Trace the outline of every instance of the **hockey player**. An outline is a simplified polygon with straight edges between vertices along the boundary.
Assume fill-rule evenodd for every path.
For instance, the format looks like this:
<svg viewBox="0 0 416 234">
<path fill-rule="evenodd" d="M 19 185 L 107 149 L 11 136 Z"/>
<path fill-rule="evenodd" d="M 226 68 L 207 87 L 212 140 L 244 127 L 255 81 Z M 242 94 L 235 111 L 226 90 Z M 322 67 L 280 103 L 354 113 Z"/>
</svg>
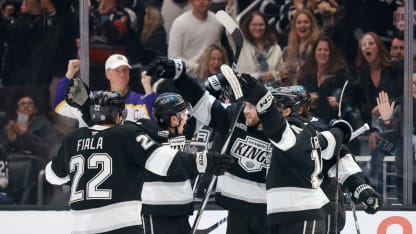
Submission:
<svg viewBox="0 0 416 234">
<path fill-rule="evenodd" d="M 154 77 L 163 77 L 169 79 L 174 79 L 175 86 L 186 101 L 190 102 L 193 108 L 192 115 L 198 120 L 198 124 L 208 126 L 226 136 L 227 131 L 231 124 L 234 115 L 240 114 L 226 152 L 235 158 L 236 162 L 224 175 L 218 177 L 216 188 L 216 203 L 228 211 L 227 228 L 227 233 L 246 234 L 252 233 L 263 234 L 267 233 L 266 212 L 266 195 L 265 178 L 271 152 L 271 144 L 264 133 L 254 106 L 249 103 L 245 103 L 244 110 L 239 114 L 236 103 L 227 106 L 207 93 L 196 81 L 185 74 L 185 64 L 180 60 L 173 60 L 166 58 L 157 58 L 149 67 L 147 73 Z M 221 82 L 211 82 L 220 85 Z"/>
<path fill-rule="evenodd" d="M 196 173 L 205 173 L 221 174 L 230 165 L 230 157 L 212 152 L 193 154 L 183 153 L 166 146 L 162 146 L 158 143 L 164 135 L 152 121 L 144 119 L 134 122 L 127 121 L 120 125 L 122 118 L 125 114 L 125 103 L 117 92 L 104 92 L 98 91 L 91 101 L 90 112 L 91 120 L 96 124 L 92 126 L 76 129 L 65 137 L 56 157 L 45 167 L 46 178 L 50 183 L 59 185 L 67 183 L 71 184 L 70 200 L 69 201 L 73 223 L 72 232 L 93 233 L 103 232 L 112 233 L 139 233 L 141 204 L 139 200 L 140 192 L 140 178 L 145 169 L 162 176 L 170 176 L 179 174 L 192 175 Z M 73 105 L 82 105 L 86 103 L 77 103 Z"/>
<path fill-rule="evenodd" d="M 323 179 L 322 172 L 323 160 L 334 160 L 334 156 L 340 149 L 340 145 L 348 143 L 352 133 L 352 128 L 345 120 L 332 121 L 330 130 L 320 132 L 311 124 L 305 124 L 300 118 L 285 118 L 285 115 L 281 114 L 274 101 L 273 95 L 252 77 L 244 73 L 240 78 L 244 99 L 251 104 L 255 105 L 265 132 L 273 146 L 273 151 L 270 166 L 266 180 L 267 190 L 267 207 L 268 223 L 271 233 L 275 234 L 290 233 L 327 233 L 325 218 L 331 211 L 329 200 L 320 187 Z M 355 181 L 354 177 L 341 177 L 348 180 L 343 182 L 353 194 L 354 198 L 358 200 L 364 204 L 368 212 L 375 213 L 382 203 L 378 194 L 368 185 Z M 338 169 L 341 175 L 347 176 L 349 172 L 347 169 L 354 169 L 352 158 L 347 156 L 340 159 L 345 161 L 345 166 Z"/>
<path fill-rule="evenodd" d="M 189 222 L 189 216 L 193 214 L 194 209 L 193 202 L 193 195 L 191 179 L 195 178 L 197 174 L 187 176 L 182 174 L 166 177 L 159 176 L 146 170 L 143 177 L 143 187 L 141 196 L 143 205 L 142 212 L 144 223 L 144 230 L 146 234 L 188 234 L 191 229 Z M 190 141 L 184 136 L 185 127 L 188 123 L 188 115 L 191 110 L 190 106 L 179 94 L 166 92 L 158 95 L 152 106 L 153 112 L 160 128 L 167 131 L 169 136 L 163 144 L 167 145 L 174 149 L 185 152 L 190 152 Z M 205 146 L 202 150 L 206 150 Z"/>
<path fill-rule="evenodd" d="M 345 225 L 345 212 L 343 191 L 340 186 L 347 191 L 365 183 L 365 179 L 361 169 L 355 161 L 353 156 L 345 145 L 342 145 L 342 149 L 329 159 L 323 159 L 323 180 L 321 187 L 331 203 L 331 211 L 327 218 L 328 234 L 334 234 L 339 233 Z M 271 92 L 277 105 L 283 116 L 290 118 L 299 118 L 305 124 L 310 124 L 319 131 L 325 131 L 329 129 L 325 121 L 309 112 L 310 98 L 303 86 L 290 86 L 288 87 L 282 87 L 271 90 Z M 367 207 L 364 211 L 371 214 L 377 211 L 377 209 L 372 209 Z M 382 202 L 380 195 L 374 194 L 381 204 Z M 336 170 L 336 160 L 338 160 L 338 181 Z"/>
</svg>

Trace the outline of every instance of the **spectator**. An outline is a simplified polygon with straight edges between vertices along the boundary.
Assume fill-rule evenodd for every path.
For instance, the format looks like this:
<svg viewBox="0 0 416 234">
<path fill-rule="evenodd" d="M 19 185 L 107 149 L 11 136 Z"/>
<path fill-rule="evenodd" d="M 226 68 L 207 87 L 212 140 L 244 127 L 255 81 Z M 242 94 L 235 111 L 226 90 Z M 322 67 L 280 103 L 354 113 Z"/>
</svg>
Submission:
<svg viewBox="0 0 416 234">
<path fill-rule="evenodd" d="M 54 155 L 59 138 L 57 133 L 52 124 L 45 116 L 38 114 L 37 105 L 34 97 L 24 96 L 19 98 L 16 104 L 16 118 L 12 118 L 8 123 L 6 128 L 4 130 L 7 138 L 2 140 L 1 144 L 3 144 L 8 152 L 29 152 L 38 156 L 46 162 L 51 159 L 52 155 Z"/>
<path fill-rule="evenodd" d="M 229 66 L 228 56 L 226 50 L 223 46 L 217 44 L 213 44 L 205 49 L 202 55 L 199 60 L 197 69 L 196 70 L 196 77 L 203 81 L 206 81 L 209 76 L 214 75 L 221 73 L 220 67 L 224 64 L 228 64 Z"/>
<path fill-rule="evenodd" d="M 145 94 L 137 93 L 128 89 L 128 85 L 130 77 L 129 72 L 130 66 L 126 57 L 119 54 L 113 54 L 106 60 L 105 73 L 110 85 L 112 91 L 117 91 L 123 98 L 126 104 L 127 116 L 127 120 L 136 121 L 141 118 L 154 119 L 151 106 L 156 96 L 156 94 L 152 92 L 151 79 L 144 75 L 141 80 L 143 86 L 145 90 Z M 66 74 L 58 83 L 54 106 L 56 113 L 69 117 L 78 119 L 79 123 L 79 126 L 85 126 L 88 124 L 82 119 L 82 115 L 79 110 L 68 105 L 65 100 L 65 96 L 67 88 L 72 78 L 74 78 L 80 67 L 80 60 L 74 59 L 68 61 L 68 68 Z"/>
<path fill-rule="evenodd" d="M 241 22 L 240 27 L 245 39 L 240 55 L 237 66 L 238 72 L 252 74 L 264 84 L 268 86 L 278 86 L 287 76 L 283 69 L 284 66 L 282 56 L 282 51 L 280 47 L 277 43 L 276 36 L 269 26 L 265 17 L 261 12 L 253 11 L 248 14 Z"/>
<path fill-rule="evenodd" d="M 169 38 L 172 25 L 176 18 L 182 14 L 192 9 L 191 5 L 192 5 L 189 0 L 163 0 L 161 8 L 161 13 L 163 20 L 163 26 L 165 30 L 168 34 L 167 43 L 169 40 Z"/>
<path fill-rule="evenodd" d="M 404 37 L 403 32 L 397 32 L 393 38 L 391 44 L 390 51 L 390 55 L 395 58 L 396 58 L 400 61 L 403 61 L 404 59 Z"/>
<path fill-rule="evenodd" d="M 312 51 L 312 46 L 316 41 L 319 35 L 320 31 L 317 23 L 315 18 L 309 10 L 297 10 L 291 22 L 291 26 L 288 39 L 288 46 L 284 50 L 284 60 L 285 64 L 288 74 L 288 78 L 285 85 L 289 85 L 295 83 L 295 77 L 298 72 L 300 68 L 305 62 L 309 55 Z"/>
<path fill-rule="evenodd" d="M 93 89 L 108 89 L 108 87 L 102 79 L 103 75 L 103 70 L 106 59 L 112 54 L 128 54 L 130 47 L 127 49 L 127 42 L 131 37 L 135 37 L 133 28 L 132 27 L 132 21 L 133 17 L 136 17 L 135 13 L 131 11 L 127 11 L 123 6 L 119 5 L 117 0 L 103 0 L 92 6 L 90 10 L 90 87 Z M 138 39 L 135 44 L 140 44 Z M 133 46 L 130 42 L 129 46 Z"/>
<path fill-rule="evenodd" d="M 363 121 L 367 123 L 373 128 L 368 138 L 371 157 L 371 180 L 377 191 L 381 192 L 382 186 L 382 159 L 385 154 L 381 151 L 377 150 L 376 144 L 377 130 L 377 120 L 379 116 L 379 112 L 376 99 L 381 91 L 387 92 L 391 98 L 395 99 L 402 95 L 403 87 L 403 68 L 402 63 L 392 58 L 378 35 L 372 32 L 363 35 L 359 42 L 360 49 L 357 55 L 356 66 L 357 73 L 354 81 L 351 87 L 352 89 L 349 95 L 352 99 L 351 103 L 354 103 L 360 111 Z"/>
<path fill-rule="evenodd" d="M 349 73 L 348 66 L 335 45 L 333 41 L 324 35 L 321 35 L 313 46 L 313 55 L 309 56 L 299 73 L 296 79 L 298 83 L 306 88 L 310 94 L 312 100 L 311 101 L 310 112 L 320 117 L 328 124 L 331 119 L 336 119 L 338 116 L 338 110 L 341 90 L 345 82 L 346 81 L 351 79 L 351 74 Z M 343 103 L 344 108 L 345 110 L 345 103 Z"/>
<path fill-rule="evenodd" d="M 188 11 L 177 17 L 173 23 L 170 31 L 168 47 L 168 57 L 177 57 L 183 59 L 187 65 L 187 73 L 190 74 L 195 75 L 196 69 L 198 64 L 198 60 L 201 56 L 203 51 L 201 48 L 206 48 L 211 45 L 219 42 L 223 28 L 221 24 L 218 21 L 213 13 L 209 11 L 211 0 L 190 0 L 192 10 Z"/>
<path fill-rule="evenodd" d="M 148 6 L 145 10 L 145 14 L 144 19 L 143 28 L 141 32 L 141 37 L 142 49 L 139 55 L 139 61 L 144 65 L 148 65 L 152 61 L 158 56 L 167 56 L 167 45 L 166 32 L 163 26 L 163 20 L 161 14 L 159 10 L 153 7 Z"/>
</svg>

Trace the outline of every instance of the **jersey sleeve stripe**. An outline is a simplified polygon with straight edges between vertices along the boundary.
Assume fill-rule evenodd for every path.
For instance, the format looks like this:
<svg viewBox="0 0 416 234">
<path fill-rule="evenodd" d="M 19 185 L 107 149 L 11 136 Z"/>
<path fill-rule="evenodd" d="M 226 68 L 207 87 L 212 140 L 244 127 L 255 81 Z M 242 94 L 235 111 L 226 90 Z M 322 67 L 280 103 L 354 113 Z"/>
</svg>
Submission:
<svg viewBox="0 0 416 234">
<path fill-rule="evenodd" d="M 354 160 L 351 154 L 348 154 L 341 158 L 340 159 L 339 163 L 338 161 L 338 166 L 339 170 L 338 171 L 339 181 L 342 185 L 348 178 L 348 177 L 359 172 L 362 172 L 361 168 L 360 168 Z M 336 165 L 334 165 L 328 170 L 328 174 L 331 178 L 336 176 Z"/>
<path fill-rule="evenodd" d="M 321 151 L 321 155 L 323 159 L 327 160 L 331 159 L 334 155 L 334 154 L 336 143 L 335 137 L 333 136 L 331 132 L 327 131 L 326 131 L 321 132 L 321 133 L 327 141 L 328 143 L 327 147 L 323 150 Z"/>
<path fill-rule="evenodd" d="M 58 177 L 51 167 L 52 163 L 52 161 L 48 163 L 45 168 L 45 175 L 46 179 L 49 183 L 57 185 L 61 185 L 67 183 L 70 179 L 69 175 L 68 175 L 65 177 L 64 178 Z"/>
<path fill-rule="evenodd" d="M 193 202 L 193 197 L 191 181 L 189 180 L 185 180 L 187 181 L 169 182 L 158 181 L 150 182 L 144 182 L 142 191 L 141 196 L 143 204 L 162 205 L 179 205 Z M 175 191 L 175 195 L 172 197 L 172 191 Z"/>
<path fill-rule="evenodd" d="M 197 103 L 193 108 L 192 114 L 197 120 L 201 122 L 205 125 L 209 125 L 209 124 L 211 120 L 211 108 L 216 98 L 212 96 L 206 91 L 199 101 Z"/>
<path fill-rule="evenodd" d="M 166 176 L 170 166 L 172 162 L 178 151 L 173 149 L 168 146 L 161 146 L 153 151 L 147 160 L 145 164 L 145 168 L 153 173 L 158 174 L 156 175 Z"/>
<path fill-rule="evenodd" d="M 289 123 L 286 123 L 286 126 L 283 133 L 280 141 L 279 142 L 275 142 L 272 140 L 270 140 L 273 145 L 278 148 L 284 151 L 285 151 L 293 147 L 296 143 L 296 137 L 294 133 L 290 128 L 290 127 Z"/>
</svg>

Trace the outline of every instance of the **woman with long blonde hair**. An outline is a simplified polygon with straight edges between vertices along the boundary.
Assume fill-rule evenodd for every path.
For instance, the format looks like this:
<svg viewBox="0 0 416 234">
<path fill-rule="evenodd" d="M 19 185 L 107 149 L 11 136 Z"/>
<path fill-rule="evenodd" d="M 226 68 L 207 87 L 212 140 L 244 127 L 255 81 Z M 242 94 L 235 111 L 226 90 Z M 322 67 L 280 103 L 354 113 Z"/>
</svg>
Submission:
<svg viewBox="0 0 416 234">
<path fill-rule="evenodd" d="M 228 56 L 227 53 L 226 49 L 222 46 L 217 44 L 214 44 L 205 49 L 205 50 L 199 60 L 197 70 L 196 68 L 196 73 L 197 77 L 203 81 L 207 80 L 207 78 L 211 75 L 215 75 L 219 73 L 221 73 L 220 68 L 222 64 L 229 64 Z"/>
</svg>

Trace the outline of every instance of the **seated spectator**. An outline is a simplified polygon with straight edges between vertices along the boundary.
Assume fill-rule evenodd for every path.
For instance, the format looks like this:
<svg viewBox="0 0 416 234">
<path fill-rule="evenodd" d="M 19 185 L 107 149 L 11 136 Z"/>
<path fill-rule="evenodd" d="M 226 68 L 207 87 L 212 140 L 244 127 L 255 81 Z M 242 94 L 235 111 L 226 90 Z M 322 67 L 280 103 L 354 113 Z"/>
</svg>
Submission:
<svg viewBox="0 0 416 234">
<path fill-rule="evenodd" d="M 12 118 L 4 129 L 4 134 L 7 136 L 4 140 L 2 137 L 0 144 L 4 145 L 8 152 L 29 152 L 38 156 L 46 162 L 51 159 L 55 152 L 52 152 L 55 150 L 59 140 L 59 136 L 55 130 L 52 124 L 45 116 L 38 114 L 35 98 L 28 96 L 24 96 L 19 98 L 16 104 L 16 111 L 15 118 Z"/>
<path fill-rule="evenodd" d="M 209 76 L 214 75 L 221 73 L 221 72 L 220 68 L 222 64 L 228 64 L 229 66 L 228 56 L 226 50 L 223 46 L 216 44 L 214 44 L 205 49 L 200 59 L 199 58 L 198 66 L 196 70 L 196 77 L 203 81 L 206 81 Z"/>
<path fill-rule="evenodd" d="M 403 31 L 398 31 L 392 40 L 390 50 L 390 55 L 399 60 L 402 61 L 404 60 L 404 38 Z"/>
<path fill-rule="evenodd" d="M 127 120 L 136 121 L 141 118 L 154 119 L 151 106 L 156 96 L 156 94 L 152 92 L 151 79 L 149 76 L 142 76 L 141 81 L 145 91 L 145 94 L 138 93 L 130 90 L 128 86 L 130 78 L 129 70 L 131 66 L 130 66 L 126 57 L 120 54 L 113 54 L 106 60 L 105 67 L 105 73 L 111 89 L 111 91 L 117 91 L 123 97 L 126 104 L 127 116 Z M 87 124 L 82 117 L 80 110 L 70 106 L 66 103 L 65 98 L 66 92 L 69 84 L 78 72 L 80 68 L 80 60 L 76 59 L 68 60 L 68 69 L 65 76 L 60 79 L 58 83 L 57 88 L 54 106 L 56 113 L 72 118 L 78 119 L 80 128 L 86 126 Z"/>
<path fill-rule="evenodd" d="M 240 27 L 245 39 L 240 55 L 237 66 L 238 72 L 243 73 L 251 74 L 267 86 L 272 86 L 277 87 L 281 82 L 287 78 L 287 73 L 283 71 L 284 66 L 282 56 L 282 51 L 280 47 L 277 43 L 276 36 L 269 26 L 263 13 L 256 11 L 252 11 L 240 22 Z"/>
</svg>

